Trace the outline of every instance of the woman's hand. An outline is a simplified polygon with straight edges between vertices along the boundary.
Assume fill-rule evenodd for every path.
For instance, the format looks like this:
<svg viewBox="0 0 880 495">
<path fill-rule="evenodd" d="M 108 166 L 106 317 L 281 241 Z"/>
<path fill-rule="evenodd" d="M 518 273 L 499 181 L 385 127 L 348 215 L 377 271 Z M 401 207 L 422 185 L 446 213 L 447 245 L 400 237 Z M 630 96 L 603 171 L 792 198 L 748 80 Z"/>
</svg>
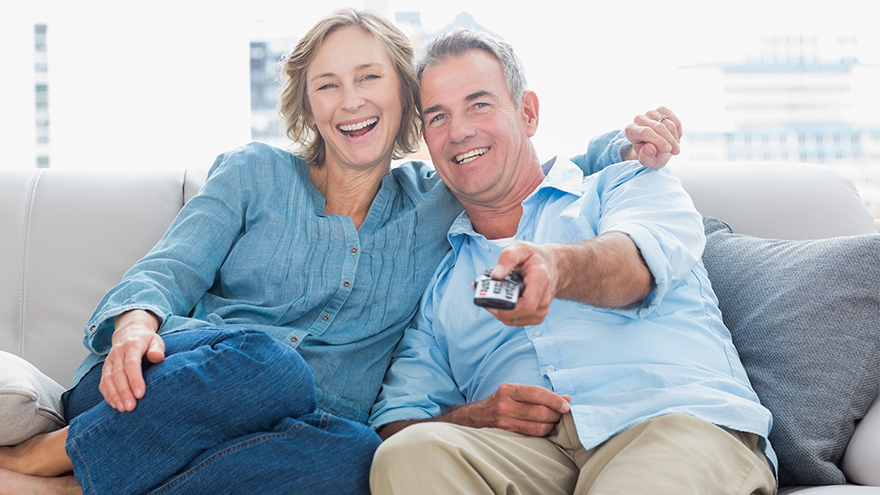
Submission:
<svg viewBox="0 0 880 495">
<path fill-rule="evenodd" d="M 150 363 L 158 363 L 164 360 L 165 345 L 163 340 L 157 333 L 160 323 L 158 318 L 149 312 L 141 310 L 132 310 L 116 317 L 111 349 L 104 363 L 99 389 L 110 406 L 122 412 L 130 411 L 135 408 L 137 400 L 144 396 L 146 386 L 143 378 L 142 363 L 145 356 Z"/>
<path fill-rule="evenodd" d="M 680 142 L 682 135 L 682 123 L 670 109 L 661 106 L 654 110 L 649 110 L 644 114 L 635 116 L 633 123 L 628 125 L 625 129 L 625 133 L 631 144 L 626 153 L 622 158 L 626 160 L 639 160 L 643 166 L 653 168 L 661 168 L 666 165 L 671 157 L 680 153 Z"/>
</svg>

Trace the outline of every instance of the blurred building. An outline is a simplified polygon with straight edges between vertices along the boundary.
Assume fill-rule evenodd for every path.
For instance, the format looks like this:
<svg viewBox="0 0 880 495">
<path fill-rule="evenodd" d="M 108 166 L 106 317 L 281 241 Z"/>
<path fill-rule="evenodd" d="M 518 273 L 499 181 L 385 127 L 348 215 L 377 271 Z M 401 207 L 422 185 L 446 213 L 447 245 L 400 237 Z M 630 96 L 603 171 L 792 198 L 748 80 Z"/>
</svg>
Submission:
<svg viewBox="0 0 880 495">
<path fill-rule="evenodd" d="M 877 99 L 862 91 L 878 83 L 878 68 L 862 65 L 856 56 L 857 44 L 855 39 L 841 38 L 831 49 L 821 46 L 817 36 L 780 36 L 763 38 L 760 56 L 743 62 L 727 64 L 709 64 L 688 68 L 720 71 L 723 75 L 721 93 L 723 109 L 732 125 L 732 129 L 703 131 L 696 129 L 688 130 L 691 160 L 776 161 L 824 164 L 836 168 L 855 182 L 866 203 L 876 214 L 880 214 L 880 127 L 875 112 L 865 111 L 865 103 Z"/>
</svg>

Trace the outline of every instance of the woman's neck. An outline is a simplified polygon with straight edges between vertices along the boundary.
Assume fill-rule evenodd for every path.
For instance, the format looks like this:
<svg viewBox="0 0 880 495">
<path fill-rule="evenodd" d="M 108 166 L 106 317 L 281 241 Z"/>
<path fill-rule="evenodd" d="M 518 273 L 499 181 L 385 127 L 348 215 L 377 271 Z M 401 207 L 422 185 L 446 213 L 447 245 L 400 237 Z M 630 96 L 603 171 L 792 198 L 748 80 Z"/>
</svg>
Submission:
<svg viewBox="0 0 880 495">
<path fill-rule="evenodd" d="M 310 174 L 313 184 L 323 195 L 325 199 L 325 214 L 349 216 L 352 220 L 358 229 L 366 218 L 373 200 L 381 187 L 382 178 L 390 172 L 390 163 L 385 166 L 372 167 L 365 170 L 355 170 L 342 168 L 329 163 L 321 165 L 310 164 Z"/>
</svg>

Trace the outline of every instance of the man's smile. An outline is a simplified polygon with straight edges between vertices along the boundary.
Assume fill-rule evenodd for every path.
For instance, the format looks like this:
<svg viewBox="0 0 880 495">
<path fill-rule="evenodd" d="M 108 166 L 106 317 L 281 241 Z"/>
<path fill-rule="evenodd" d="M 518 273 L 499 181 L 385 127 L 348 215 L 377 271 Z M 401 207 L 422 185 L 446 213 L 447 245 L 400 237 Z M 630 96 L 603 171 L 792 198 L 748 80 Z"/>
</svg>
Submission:
<svg viewBox="0 0 880 495">
<path fill-rule="evenodd" d="M 481 156 L 490 150 L 489 146 L 483 148 L 475 149 L 454 157 L 454 161 L 458 164 L 463 164 L 473 160 Z"/>
</svg>

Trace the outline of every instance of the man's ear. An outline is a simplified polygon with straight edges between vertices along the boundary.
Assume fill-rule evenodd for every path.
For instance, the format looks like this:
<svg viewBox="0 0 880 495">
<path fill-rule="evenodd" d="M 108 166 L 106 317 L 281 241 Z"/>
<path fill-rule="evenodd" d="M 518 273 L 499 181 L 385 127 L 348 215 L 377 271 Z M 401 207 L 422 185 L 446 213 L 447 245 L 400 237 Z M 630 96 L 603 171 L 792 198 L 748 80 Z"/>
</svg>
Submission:
<svg viewBox="0 0 880 495">
<path fill-rule="evenodd" d="M 520 107 L 528 133 L 528 137 L 533 137 L 537 130 L 539 118 L 539 103 L 537 95 L 532 91 L 526 91 L 523 96 Z"/>
</svg>

